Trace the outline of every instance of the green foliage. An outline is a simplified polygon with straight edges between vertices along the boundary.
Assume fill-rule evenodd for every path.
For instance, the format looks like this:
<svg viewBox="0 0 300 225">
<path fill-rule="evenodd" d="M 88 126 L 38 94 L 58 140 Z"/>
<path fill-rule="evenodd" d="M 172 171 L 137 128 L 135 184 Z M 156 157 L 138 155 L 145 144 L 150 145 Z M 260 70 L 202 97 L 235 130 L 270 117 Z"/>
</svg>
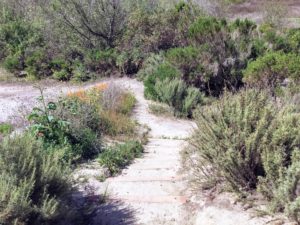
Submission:
<svg viewBox="0 0 300 225">
<path fill-rule="evenodd" d="M 192 112 L 196 107 L 197 105 L 202 103 L 204 97 L 198 89 L 192 87 L 188 87 L 185 82 L 179 79 L 164 79 L 166 80 L 156 82 L 155 89 L 158 96 L 158 100 L 169 105 L 174 109 L 174 113 L 178 115 L 190 117 L 192 116 Z"/>
<path fill-rule="evenodd" d="M 13 126 L 11 124 L 7 123 L 0 123 L 0 134 L 6 135 L 11 133 L 13 130 Z"/>
<path fill-rule="evenodd" d="M 111 48 L 112 49 L 100 50 L 93 50 L 88 52 L 85 58 L 85 62 L 86 66 L 89 70 L 94 71 L 101 74 L 108 74 L 113 71 L 112 70 L 116 68 L 116 66 L 117 54 L 115 50 Z"/>
<path fill-rule="evenodd" d="M 158 68 L 160 65 L 164 63 L 164 57 L 162 53 L 158 54 L 151 54 L 143 63 L 142 68 L 138 71 L 137 76 L 139 80 L 144 81 L 147 77 L 149 74 L 153 74 Z"/>
<path fill-rule="evenodd" d="M 219 181 L 224 180 L 228 186 L 239 193 L 256 189 L 260 191 L 271 203 L 271 210 L 276 211 L 284 210 L 291 216 L 298 217 L 299 208 L 298 203 L 298 199 L 299 163 L 300 126 L 299 119 L 299 113 L 294 105 L 292 105 L 288 102 L 280 106 L 275 102 L 270 101 L 269 95 L 265 92 L 260 92 L 256 90 L 246 90 L 236 95 L 226 94 L 222 99 L 211 106 L 200 109 L 195 113 L 197 128 L 190 143 L 195 147 L 196 156 L 194 164 L 210 177 L 219 177 Z"/>
<path fill-rule="evenodd" d="M 6 138 L 0 145 L 0 167 L 1 171 L 0 176 L 0 212 L 1 210 L 0 221 L 1 224 L 49 224 L 57 219 L 61 218 L 64 213 L 62 209 L 64 202 L 64 195 L 68 189 L 69 185 L 69 171 L 68 166 L 61 163 L 60 158 L 57 151 L 49 153 L 44 150 L 42 143 L 27 135 L 10 138 Z"/>
<path fill-rule="evenodd" d="M 202 44 L 203 44 L 207 41 L 211 41 L 215 38 L 217 34 L 219 34 L 222 30 L 227 24 L 225 20 L 219 20 L 215 18 L 211 17 L 200 17 L 197 21 L 192 24 L 189 29 L 189 34 L 190 38 L 191 38 Z"/>
<path fill-rule="evenodd" d="M 208 162 L 213 168 L 215 175 L 221 175 L 231 187 L 238 191 L 251 190 L 257 186 L 258 176 L 264 176 L 265 172 L 263 168 L 261 156 L 261 150 L 264 134 L 267 132 L 274 117 L 274 108 L 270 105 L 268 95 L 254 90 L 249 91 L 245 91 L 236 96 L 229 94 L 225 95 L 220 101 L 211 106 L 200 109 L 195 113 L 196 122 L 198 127 L 193 136 L 191 143 L 195 147 L 200 159 Z"/>
<path fill-rule="evenodd" d="M 291 80 L 298 81 L 300 77 L 299 73 L 300 69 L 300 57 L 294 53 L 287 54 L 280 52 L 271 52 L 259 57 L 254 61 L 249 63 L 249 64 L 244 72 L 244 78 L 245 82 L 251 85 L 269 89 L 273 92 L 276 87 L 286 78 L 290 78 Z"/>
<path fill-rule="evenodd" d="M 157 98 L 158 100 L 158 95 L 155 89 L 155 85 L 157 81 L 163 81 L 167 79 L 171 79 L 174 78 L 179 77 L 180 74 L 179 73 L 175 68 L 170 65 L 166 63 L 159 65 L 159 67 L 153 73 L 148 75 L 146 79 L 144 81 L 145 90 L 144 93 L 147 98 L 156 100 Z"/>
<path fill-rule="evenodd" d="M 204 62 L 203 58 L 207 58 L 204 60 L 209 60 L 209 58 L 203 49 L 204 48 L 197 48 L 190 46 L 182 48 L 174 48 L 170 50 L 166 53 L 166 60 L 171 63 L 173 67 L 177 68 L 181 73 L 182 75 L 182 79 L 186 81 L 190 85 L 199 83 L 200 80 L 205 82 L 205 81 L 209 80 L 209 77 L 212 76 L 213 71 L 212 73 L 208 67 L 208 65 L 204 66 Z"/>
<path fill-rule="evenodd" d="M 59 71 L 54 71 L 53 74 L 53 78 L 58 80 L 63 81 L 69 80 L 70 76 L 70 74 L 64 69 L 63 69 Z"/>
<path fill-rule="evenodd" d="M 102 153 L 100 154 L 99 159 L 100 164 L 108 168 L 112 176 L 113 175 L 114 175 L 127 166 L 136 158 L 140 156 L 143 152 L 143 147 L 141 143 L 137 141 L 129 141 L 123 144 L 116 144 L 108 148 Z"/>
<path fill-rule="evenodd" d="M 53 102 L 46 103 L 44 99 L 43 92 L 40 98 L 42 108 L 35 107 L 30 115 L 28 119 L 32 124 L 30 128 L 31 132 L 39 139 L 43 140 L 45 148 L 50 149 L 55 148 L 58 146 L 65 149 L 63 159 L 69 161 L 67 160 L 87 159 L 91 158 L 101 151 L 101 146 L 99 138 L 101 133 L 98 129 L 97 124 L 100 116 L 94 108 L 77 99 L 71 99 L 61 100 L 57 103 Z"/>
<path fill-rule="evenodd" d="M 291 48 L 294 52 L 299 53 L 300 51 L 300 29 L 291 29 L 288 33 L 287 37 L 289 44 Z"/>
<path fill-rule="evenodd" d="M 4 60 L 3 64 L 5 69 L 6 69 L 10 72 L 14 72 L 22 69 L 23 68 L 21 60 L 21 56 L 20 53 L 15 53 L 17 54 L 7 56 Z"/>
</svg>

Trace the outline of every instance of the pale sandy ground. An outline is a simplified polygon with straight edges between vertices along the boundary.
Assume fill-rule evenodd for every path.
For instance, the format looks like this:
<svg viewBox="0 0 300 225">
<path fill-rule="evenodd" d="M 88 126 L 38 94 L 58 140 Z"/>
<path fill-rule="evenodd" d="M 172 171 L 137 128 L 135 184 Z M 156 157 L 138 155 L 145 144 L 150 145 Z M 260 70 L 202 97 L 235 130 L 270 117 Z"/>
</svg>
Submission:
<svg viewBox="0 0 300 225">
<path fill-rule="evenodd" d="M 192 191 L 189 187 L 186 174 L 181 172 L 181 166 L 180 151 L 187 146 L 185 139 L 189 136 L 195 124 L 190 121 L 154 116 L 148 112 L 148 101 L 143 98 L 143 85 L 138 81 L 127 78 L 114 79 L 114 83 L 133 91 L 138 101 L 134 112 L 134 116 L 140 124 L 145 124 L 151 128 L 149 143 L 145 147 L 146 154 L 137 160 L 117 177 L 107 179 L 105 182 L 101 182 L 98 177 L 100 174 L 98 165 L 91 165 L 80 172 L 84 175 L 88 175 L 86 186 L 78 196 L 80 200 L 84 198 L 98 196 L 108 192 L 108 198 L 104 204 L 98 206 L 89 219 L 93 225 L 129 225 L 133 224 L 162 225 L 258 225 L 268 224 L 280 225 L 285 223 L 273 218 L 256 218 L 252 210 L 245 210 L 241 204 L 237 204 L 231 194 L 222 194 L 211 200 L 202 193 Z M 16 113 L 24 104 L 31 107 L 35 104 L 35 99 L 39 96 L 39 92 L 31 85 L 15 84 L 0 84 L 0 121 L 5 121 Z M 49 98 L 53 98 L 62 93 L 81 88 L 70 85 L 62 84 L 48 84 L 44 94 Z M 94 198 L 90 199 L 95 204 Z M 88 85 L 83 88 L 92 86 Z"/>
</svg>

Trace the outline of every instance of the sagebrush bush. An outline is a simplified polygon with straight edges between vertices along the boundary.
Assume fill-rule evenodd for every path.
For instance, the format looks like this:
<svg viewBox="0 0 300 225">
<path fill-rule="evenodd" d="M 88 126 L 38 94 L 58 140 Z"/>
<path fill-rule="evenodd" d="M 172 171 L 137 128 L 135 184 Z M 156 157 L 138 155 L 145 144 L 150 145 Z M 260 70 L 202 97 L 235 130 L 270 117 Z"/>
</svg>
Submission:
<svg viewBox="0 0 300 225">
<path fill-rule="evenodd" d="M 52 224 L 56 219 L 61 218 L 64 213 L 62 209 L 64 202 L 64 195 L 69 188 L 69 172 L 68 165 L 62 163 L 58 154 L 61 151 L 55 151 L 49 152 L 44 149 L 42 143 L 26 133 L 25 135 L 12 137 L 4 139 L 0 146 L 0 198 L 0 223 L 5 225 L 14 224 L 18 225 L 29 224 Z"/>
<path fill-rule="evenodd" d="M 200 109 L 195 113 L 195 119 L 198 127 L 193 136 L 191 143 L 196 149 L 198 156 L 203 160 L 208 161 L 218 175 L 220 175 L 227 180 L 231 187 L 237 190 L 249 190 L 257 187 L 258 176 L 264 176 L 264 172 L 262 164 L 261 153 L 259 148 L 264 135 L 269 127 L 274 115 L 274 108 L 270 105 L 268 95 L 254 91 L 245 91 L 236 96 L 229 94 L 225 95 L 220 101 L 211 106 Z"/>
<path fill-rule="evenodd" d="M 145 97 L 153 100 L 157 100 L 158 99 L 158 95 L 155 89 L 155 86 L 156 82 L 174 78 L 179 77 L 180 75 L 179 71 L 175 68 L 168 64 L 165 63 L 160 65 L 159 66 L 153 73 L 148 75 L 144 81 L 144 84 L 145 88 L 144 93 Z"/>
<path fill-rule="evenodd" d="M 157 98 L 160 102 L 165 103 L 172 107 L 174 110 L 175 115 L 178 115 L 190 117 L 192 116 L 192 112 L 197 106 L 203 102 L 204 95 L 197 89 L 192 87 L 188 87 L 183 80 L 179 79 L 167 79 L 163 81 L 158 81 L 155 86 L 155 90 L 157 94 L 158 98 Z"/>
<path fill-rule="evenodd" d="M 272 209 L 275 211 L 285 210 L 291 215 L 298 216 L 297 196 L 298 168 L 297 170 L 299 156 L 300 138 L 300 130 L 299 113 L 296 108 L 288 103 L 284 103 L 278 104 L 272 100 L 267 92 L 255 90 L 244 90 L 236 95 L 230 94 L 226 94 L 217 102 L 210 106 L 198 109 L 195 116 L 197 127 L 191 140 L 191 144 L 197 157 L 192 161 L 204 174 L 206 173 L 211 177 L 218 177 L 218 180 L 224 180 L 230 188 L 240 193 L 245 193 L 249 191 L 257 189 L 269 200 L 272 202 Z"/>
</svg>

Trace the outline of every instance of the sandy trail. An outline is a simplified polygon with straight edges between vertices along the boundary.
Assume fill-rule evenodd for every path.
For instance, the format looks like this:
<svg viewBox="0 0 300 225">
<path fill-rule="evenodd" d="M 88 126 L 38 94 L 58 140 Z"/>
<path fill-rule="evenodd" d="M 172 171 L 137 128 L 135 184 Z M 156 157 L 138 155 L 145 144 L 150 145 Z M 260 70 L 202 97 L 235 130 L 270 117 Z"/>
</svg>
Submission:
<svg viewBox="0 0 300 225">
<path fill-rule="evenodd" d="M 148 112 L 148 101 L 144 99 L 142 82 L 127 78 L 113 79 L 116 84 L 128 89 L 133 92 L 137 99 L 137 105 L 134 112 L 134 116 L 140 124 L 144 124 L 151 128 L 149 141 L 145 148 L 145 155 L 138 159 L 118 176 L 102 182 L 97 178 L 98 173 L 97 166 L 92 166 L 87 172 L 92 175 L 88 179 L 88 186 L 93 187 L 92 196 L 99 196 L 107 191 L 108 197 L 104 204 L 100 204 L 88 219 L 92 225 L 198 225 L 261 225 L 267 223 L 266 219 L 252 218 L 251 214 L 231 202 L 231 198 L 222 196 L 209 204 L 201 194 L 193 195 L 188 189 L 187 177 L 179 172 L 181 168 L 180 152 L 187 144 L 185 140 L 190 134 L 195 124 L 191 121 L 155 116 Z M 31 85 L 9 84 L 0 84 L 0 122 L 5 121 L 16 113 L 23 104 L 32 107 L 35 103 L 35 99 L 39 96 L 39 92 Z M 45 91 L 46 98 L 54 98 L 60 94 L 80 88 L 87 88 L 91 86 L 78 87 L 70 85 L 61 84 L 57 86 L 48 85 Z M 88 190 L 84 190 L 79 196 L 79 200 L 86 198 Z"/>
</svg>

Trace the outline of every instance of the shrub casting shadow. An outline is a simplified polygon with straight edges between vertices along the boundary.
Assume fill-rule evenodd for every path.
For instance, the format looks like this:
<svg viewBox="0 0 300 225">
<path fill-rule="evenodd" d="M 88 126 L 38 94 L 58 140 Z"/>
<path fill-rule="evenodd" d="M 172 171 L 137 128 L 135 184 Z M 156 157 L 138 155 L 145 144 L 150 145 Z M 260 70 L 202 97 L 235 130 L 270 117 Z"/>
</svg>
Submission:
<svg viewBox="0 0 300 225">
<path fill-rule="evenodd" d="M 65 219 L 69 221 L 64 221 L 60 224 L 69 225 L 131 225 L 136 224 L 136 220 L 134 216 L 135 211 L 127 205 L 120 201 L 116 200 L 112 200 L 104 196 L 99 195 L 95 194 L 87 194 L 80 191 L 72 194 L 72 206 L 70 209 L 72 215 L 70 219 Z"/>
</svg>

